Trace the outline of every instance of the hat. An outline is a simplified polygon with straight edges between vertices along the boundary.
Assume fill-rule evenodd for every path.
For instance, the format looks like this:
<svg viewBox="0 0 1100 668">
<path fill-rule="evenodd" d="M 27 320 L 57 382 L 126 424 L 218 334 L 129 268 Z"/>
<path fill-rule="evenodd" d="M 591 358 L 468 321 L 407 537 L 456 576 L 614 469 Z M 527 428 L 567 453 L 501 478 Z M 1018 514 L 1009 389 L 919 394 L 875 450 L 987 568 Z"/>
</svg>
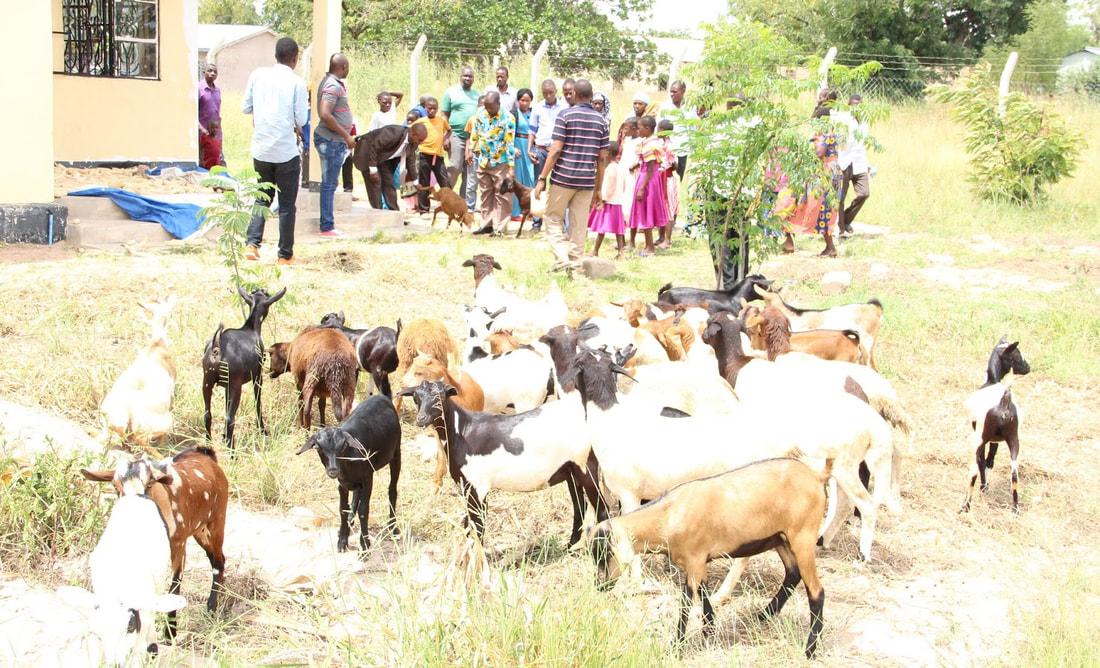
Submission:
<svg viewBox="0 0 1100 668">
<path fill-rule="evenodd" d="M 640 102 L 647 105 L 650 104 L 650 97 L 645 93 L 639 90 L 634 96 L 632 102 Z"/>
</svg>

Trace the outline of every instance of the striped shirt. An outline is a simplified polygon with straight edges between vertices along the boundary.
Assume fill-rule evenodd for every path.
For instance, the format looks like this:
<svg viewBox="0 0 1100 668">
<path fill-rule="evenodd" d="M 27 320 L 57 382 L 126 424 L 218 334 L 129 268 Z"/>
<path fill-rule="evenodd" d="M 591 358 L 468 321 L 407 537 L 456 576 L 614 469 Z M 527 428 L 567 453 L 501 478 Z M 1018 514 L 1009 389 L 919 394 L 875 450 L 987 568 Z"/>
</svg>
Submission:
<svg viewBox="0 0 1100 668">
<path fill-rule="evenodd" d="M 606 119 L 598 112 L 594 110 L 591 104 L 586 102 L 561 111 L 556 118 L 552 140 L 563 142 L 563 147 L 551 174 L 550 183 L 564 187 L 579 190 L 590 190 L 595 188 L 597 162 L 600 151 L 609 149 L 609 128 Z"/>
</svg>

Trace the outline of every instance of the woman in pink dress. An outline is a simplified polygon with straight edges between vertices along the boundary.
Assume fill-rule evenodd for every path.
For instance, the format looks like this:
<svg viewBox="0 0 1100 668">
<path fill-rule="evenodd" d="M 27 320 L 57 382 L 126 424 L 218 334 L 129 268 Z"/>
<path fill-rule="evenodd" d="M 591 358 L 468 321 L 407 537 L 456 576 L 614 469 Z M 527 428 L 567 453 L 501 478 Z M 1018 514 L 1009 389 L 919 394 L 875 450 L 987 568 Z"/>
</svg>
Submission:
<svg viewBox="0 0 1100 668">
<path fill-rule="evenodd" d="M 615 234 L 617 245 L 616 259 L 622 259 L 624 246 L 625 220 L 623 213 L 623 203 L 629 199 L 628 173 L 619 164 L 619 142 L 611 141 L 608 154 L 613 157 L 605 169 L 600 194 L 602 204 L 590 212 L 588 223 L 588 230 L 598 234 L 591 256 L 598 256 L 600 247 L 606 234 Z"/>
<path fill-rule="evenodd" d="M 668 208 L 666 186 L 660 175 L 667 157 L 664 138 L 655 136 L 656 122 L 654 116 L 644 116 L 639 123 L 639 132 L 638 161 L 640 166 L 634 190 L 634 200 L 630 215 L 631 244 L 633 248 L 637 230 L 643 230 L 646 246 L 638 255 L 643 258 L 652 255 L 656 250 L 654 246 L 652 232 L 653 228 L 661 228 L 668 224 Z"/>
</svg>

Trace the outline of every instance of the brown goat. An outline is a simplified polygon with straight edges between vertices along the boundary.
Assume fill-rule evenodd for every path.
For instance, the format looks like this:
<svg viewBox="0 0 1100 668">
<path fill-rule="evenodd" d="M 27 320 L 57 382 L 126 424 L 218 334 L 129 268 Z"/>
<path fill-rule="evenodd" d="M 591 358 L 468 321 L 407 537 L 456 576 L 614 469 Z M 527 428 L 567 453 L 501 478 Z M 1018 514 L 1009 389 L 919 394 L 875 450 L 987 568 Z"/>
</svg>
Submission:
<svg viewBox="0 0 1100 668">
<path fill-rule="evenodd" d="M 674 315 L 655 321 L 646 321 L 637 326 L 638 330 L 649 332 L 661 345 L 667 354 L 670 361 L 678 361 L 685 359 L 687 350 L 695 340 L 695 336 L 690 327 L 687 323 L 682 323 L 678 315 Z"/>
<path fill-rule="evenodd" d="M 287 371 L 293 374 L 299 393 L 299 405 L 298 424 L 305 429 L 310 430 L 313 399 L 318 398 L 320 423 L 325 424 L 325 399 L 332 398 L 334 416 L 339 423 L 352 411 L 359 367 L 358 360 L 354 347 L 339 330 L 327 328 L 307 328 L 291 342 L 276 343 L 267 350 L 270 360 L 270 376 L 275 379 Z"/>
<path fill-rule="evenodd" d="M 510 331 L 498 331 L 491 333 L 485 337 L 485 341 L 489 344 L 490 350 L 490 354 L 494 356 L 499 355 L 519 349 L 523 345 L 519 340 L 514 337 Z"/>
<path fill-rule="evenodd" d="M 714 613 L 705 584 L 708 560 L 724 556 L 736 558 L 731 571 L 738 576 L 746 558 L 774 548 L 785 566 L 785 580 L 761 616 L 769 617 L 779 613 L 800 581 L 805 585 L 809 601 L 811 623 L 805 651 L 808 658 L 813 656 L 823 624 L 824 591 L 817 574 L 815 554 L 818 531 L 826 506 L 824 483 L 832 468 L 832 460 L 826 460 L 824 476 L 795 459 L 770 459 L 676 486 L 660 498 L 626 514 L 600 522 L 592 531 L 591 550 L 597 566 L 597 587 L 608 590 L 640 553 L 663 552 L 684 574 L 684 588 L 676 641 L 684 639 L 689 614 L 698 596 L 702 599 L 705 632 L 713 629 Z"/>
<path fill-rule="evenodd" d="M 438 214 L 442 211 L 447 217 L 447 225 L 444 229 L 448 229 L 453 222 L 458 221 L 460 225 L 472 229 L 474 221 L 473 214 L 469 212 L 466 201 L 449 187 L 440 187 L 431 192 L 430 197 L 440 202 L 433 212 L 431 227 L 434 227 Z M 421 186 L 420 190 L 429 190 Z"/>
<path fill-rule="evenodd" d="M 121 463 L 116 470 L 91 471 L 83 468 L 80 473 L 86 480 L 112 483 L 118 493 L 144 493 L 155 503 L 165 524 L 170 547 L 172 575 L 170 593 L 179 595 L 182 571 L 185 565 L 187 539 L 192 536 L 207 554 L 213 571 L 213 579 L 206 609 L 213 611 L 224 579 L 225 561 L 223 550 L 227 504 L 229 499 L 228 481 L 212 448 L 199 447 L 182 451 L 171 458 L 156 462 L 143 458 Z M 168 637 L 174 637 L 176 630 L 176 612 L 169 612 Z"/>
<path fill-rule="evenodd" d="M 458 390 L 458 394 L 453 397 L 454 402 L 466 410 L 479 412 L 484 410 L 484 393 L 479 384 L 468 374 L 463 371 L 458 371 L 456 376 L 451 374 L 447 367 L 431 355 L 419 350 L 402 381 L 405 387 L 415 387 L 423 381 L 442 381 Z M 442 480 L 448 469 L 446 452 L 441 443 L 437 443 L 439 447 L 437 458 L 437 466 L 432 480 L 438 488 L 442 485 Z"/>
<path fill-rule="evenodd" d="M 397 349 L 398 361 L 397 376 L 403 380 L 419 351 L 424 351 L 447 368 L 458 368 L 461 362 L 458 347 L 443 322 L 435 319 L 418 319 L 403 327 L 397 339 Z M 403 397 L 399 395 L 394 397 L 394 406 L 400 412 Z"/>
<path fill-rule="evenodd" d="M 519 204 L 521 212 L 521 218 L 518 229 L 515 238 L 519 239 L 522 233 L 523 225 L 531 213 L 531 193 L 532 189 L 522 184 L 517 179 L 512 179 L 511 193 L 513 192 Z M 507 226 L 507 219 L 503 225 Z"/>
<path fill-rule="evenodd" d="M 874 351 L 883 315 L 883 305 L 875 298 L 866 303 L 857 303 L 841 305 L 825 309 L 800 309 L 787 304 L 778 294 L 757 288 L 756 291 L 764 300 L 767 305 L 776 308 L 788 318 L 792 331 L 803 331 L 819 329 L 847 330 L 851 329 L 858 333 L 860 340 L 866 351 L 866 364 L 872 368 L 876 369 Z"/>
<path fill-rule="evenodd" d="M 751 306 L 743 311 L 745 325 L 754 348 L 766 351 L 769 360 L 774 361 L 778 355 L 793 351 L 813 355 L 822 359 L 866 364 L 866 357 L 860 342 L 859 333 L 854 330 L 836 330 L 818 329 L 792 333 L 788 319 L 781 311 L 768 305 L 763 311 Z"/>
</svg>

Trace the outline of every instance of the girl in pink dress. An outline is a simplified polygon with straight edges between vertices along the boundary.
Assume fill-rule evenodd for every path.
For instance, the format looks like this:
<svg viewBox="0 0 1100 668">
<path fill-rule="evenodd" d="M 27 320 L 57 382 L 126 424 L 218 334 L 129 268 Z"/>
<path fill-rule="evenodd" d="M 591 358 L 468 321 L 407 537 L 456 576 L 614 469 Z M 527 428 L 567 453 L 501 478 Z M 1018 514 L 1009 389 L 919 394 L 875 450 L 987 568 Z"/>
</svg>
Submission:
<svg viewBox="0 0 1100 668">
<path fill-rule="evenodd" d="M 631 244 L 633 248 L 637 230 L 643 230 L 646 246 L 637 254 L 641 257 L 648 257 L 655 252 L 652 233 L 653 228 L 660 228 L 668 225 L 668 209 L 666 184 L 661 177 L 667 159 L 665 142 L 663 138 L 655 136 L 656 122 L 654 116 L 644 116 L 639 122 L 639 136 L 641 140 L 637 150 L 638 154 L 639 170 L 634 190 L 634 200 L 630 215 Z"/>
<path fill-rule="evenodd" d="M 598 256 L 600 247 L 606 234 L 615 234 L 617 249 L 616 259 L 623 259 L 625 221 L 623 213 L 623 203 L 629 199 L 630 194 L 628 180 L 628 174 L 621 166 L 618 159 L 619 151 L 618 141 L 611 141 L 608 154 L 613 157 L 605 169 L 600 192 L 602 204 L 590 212 L 587 229 L 598 234 L 591 256 Z"/>
</svg>

